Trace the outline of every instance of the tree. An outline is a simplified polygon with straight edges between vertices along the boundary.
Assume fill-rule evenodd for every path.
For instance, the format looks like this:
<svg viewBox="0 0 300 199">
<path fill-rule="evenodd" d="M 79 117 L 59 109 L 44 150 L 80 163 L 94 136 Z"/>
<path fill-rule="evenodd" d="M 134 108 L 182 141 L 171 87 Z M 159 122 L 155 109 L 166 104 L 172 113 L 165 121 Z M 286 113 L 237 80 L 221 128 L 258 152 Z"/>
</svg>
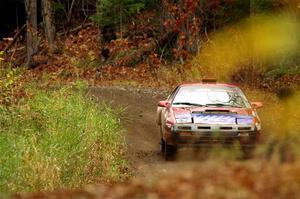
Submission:
<svg viewBox="0 0 300 199">
<path fill-rule="evenodd" d="M 51 51 L 53 50 L 55 35 L 55 29 L 52 6 L 51 5 L 51 1 L 49 0 L 42 0 L 42 9 L 43 13 L 44 29 L 46 37 L 48 41 L 49 46 Z"/>
<path fill-rule="evenodd" d="M 122 39 L 124 30 L 124 24 L 134 17 L 133 16 L 141 10 L 148 8 L 154 5 L 157 2 L 154 0 L 97 0 L 97 13 L 90 18 L 100 25 L 101 33 L 101 46 L 104 46 L 105 43 L 109 43 L 112 40 L 116 39 L 116 32 L 119 27 L 120 36 Z M 105 46 L 102 50 L 102 55 L 105 59 L 109 57 L 109 51 Z"/>
<path fill-rule="evenodd" d="M 34 64 L 33 56 L 37 53 L 38 47 L 38 37 L 37 32 L 38 34 L 37 27 L 37 1 L 35 0 L 26 0 L 25 2 L 25 6 L 27 14 L 27 19 L 26 23 L 27 29 L 27 66 L 30 67 L 34 67 L 35 63 Z"/>
</svg>

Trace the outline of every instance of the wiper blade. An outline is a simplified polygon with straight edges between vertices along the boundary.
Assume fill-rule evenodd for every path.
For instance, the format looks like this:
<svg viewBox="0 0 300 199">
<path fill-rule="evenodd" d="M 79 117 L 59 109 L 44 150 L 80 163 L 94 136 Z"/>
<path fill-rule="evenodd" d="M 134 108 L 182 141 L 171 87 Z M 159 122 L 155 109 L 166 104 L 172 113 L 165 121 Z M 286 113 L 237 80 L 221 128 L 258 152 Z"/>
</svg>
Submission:
<svg viewBox="0 0 300 199">
<path fill-rule="evenodd" d="M 195 106 L 206 106 L 202 104 L 201 104 L 186 102 L 176 102 L 172 104 L 175 105 L 182 105 Z"/>
<path fill-rule="evenodd" d="M 213 103 L 209 104 L 206 104 L 206 106 L 229 106 L 231 105 L 220 103 Z"/>
</svg>

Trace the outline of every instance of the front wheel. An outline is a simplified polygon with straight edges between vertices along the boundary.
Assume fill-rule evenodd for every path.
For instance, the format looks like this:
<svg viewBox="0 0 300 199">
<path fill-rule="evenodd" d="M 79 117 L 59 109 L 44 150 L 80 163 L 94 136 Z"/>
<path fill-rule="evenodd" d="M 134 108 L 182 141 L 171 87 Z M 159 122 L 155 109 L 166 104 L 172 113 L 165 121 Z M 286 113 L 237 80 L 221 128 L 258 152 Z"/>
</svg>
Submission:
<svg viewBox="0 0 300 199">
<path fill-rule="evenodd" d="M 175 146 L 169 145 L 162 139 L 161 140 L 161 151 L 163 155 L 165 160 L 173 160 L 176 154 L 177 150 L 177 148 Z"/>
<path fill-rule="evenodd" d="M 165 152 L 165 142 L 162 138 L 160 144 L 161 155 L 162 154 L 166 153 Z"/>
</svg>

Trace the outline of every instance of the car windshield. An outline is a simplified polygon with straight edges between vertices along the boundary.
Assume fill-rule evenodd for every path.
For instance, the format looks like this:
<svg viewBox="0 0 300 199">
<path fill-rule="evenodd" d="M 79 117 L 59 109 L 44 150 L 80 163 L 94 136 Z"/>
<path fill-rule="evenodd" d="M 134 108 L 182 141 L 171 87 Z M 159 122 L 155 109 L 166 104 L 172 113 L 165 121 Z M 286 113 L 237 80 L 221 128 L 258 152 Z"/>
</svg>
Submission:
<svg viewBox="0 0 300 199">
<path fill-rule="evenodd" d="M 185 86 L 180 88 L 174 98 L 172 104 L 175 106 L 213 106 L 222 107 L 226 106 L 230 107 L 249 108 L 250 105 L 247 99 L 243 93 L 240 89 L 236 87 L 222 86 L 215 86 L 217 85 L 211 86 L 207 85 L 207 86 L 202 85 L 200 86 Z"/>
</svg>

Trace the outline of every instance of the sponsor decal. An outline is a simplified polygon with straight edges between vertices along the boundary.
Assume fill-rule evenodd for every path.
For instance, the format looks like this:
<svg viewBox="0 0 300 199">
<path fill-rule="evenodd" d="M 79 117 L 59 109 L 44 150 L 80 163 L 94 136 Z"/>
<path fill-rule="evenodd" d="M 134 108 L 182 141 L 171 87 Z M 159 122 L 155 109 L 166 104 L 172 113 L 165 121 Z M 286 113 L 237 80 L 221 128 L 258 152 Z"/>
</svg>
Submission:
<svg viewBox="0 0 300 199">
<path fill-rule="evenodd" d="M 251 116 L 232 115 L 230 114 L 222 115 L 218 114 L 195 114 L 194 116 L 193 114 L 194 122 L 194 123 L 198 123 L 213 124 L 252 124 L 253 122 L 253 117 Z"/>
</svg>

